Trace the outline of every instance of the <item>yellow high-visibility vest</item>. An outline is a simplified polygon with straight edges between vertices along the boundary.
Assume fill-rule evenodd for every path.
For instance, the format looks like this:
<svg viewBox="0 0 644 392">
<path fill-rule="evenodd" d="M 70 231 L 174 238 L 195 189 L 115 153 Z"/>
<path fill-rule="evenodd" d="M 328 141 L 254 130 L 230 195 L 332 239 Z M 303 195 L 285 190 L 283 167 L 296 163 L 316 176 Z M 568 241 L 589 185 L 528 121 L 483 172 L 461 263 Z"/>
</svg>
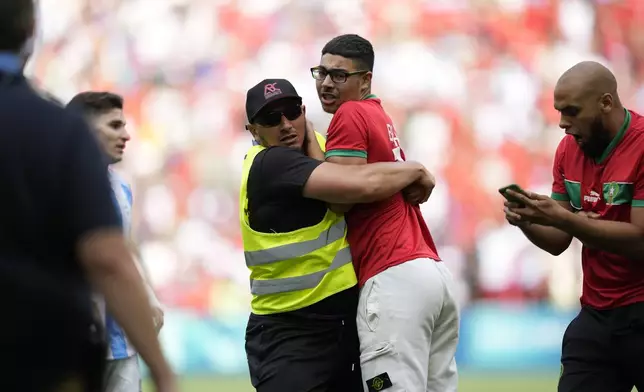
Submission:
<svg viewBox="0 0 644 392">
<path fill-rule="evenodd" d="M 324 136 L 317 132 L 315 132 L 316 138 L 323 152 L 324 151 L 325 151 L 326 140 Z"/>
<path fill-rule="evenodd" d="M 251 304 L 252 312 L 256 314 L 270 314 L 286 312 L 303 308 L 314 304 L 332 295 L 357 285 L 357 281 L 346 236 L 346 224 L 343 216 L 335 213 L 328 209 L 322 221 L 316 225 L 285 233 L 262 233 L 250 229 L 248 215 L 247 181 L 252 164 L 258 153 L 265 148 L 261 146 L 252 146 L 244 159 L 240 198 L 240 223 L 246 264 L 250 271 Z M 323 151 L 325 142 L 324 138 L 316 133 Z"/>
</svg>

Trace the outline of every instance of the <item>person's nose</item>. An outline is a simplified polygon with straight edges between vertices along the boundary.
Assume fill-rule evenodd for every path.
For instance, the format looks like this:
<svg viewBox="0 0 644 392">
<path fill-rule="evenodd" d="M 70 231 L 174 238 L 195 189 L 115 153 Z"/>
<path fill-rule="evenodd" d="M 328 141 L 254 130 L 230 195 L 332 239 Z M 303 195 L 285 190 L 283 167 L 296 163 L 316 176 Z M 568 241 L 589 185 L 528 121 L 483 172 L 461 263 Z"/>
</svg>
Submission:
<svg viewBox="0 0 644 392">
<path fill-rule="evenodd" d="M 331 74 L 327 74 L 323 80 L 321 86 L 325 89 L 329 90 L 334 88 L 335 86 L 333 80 L 332 82 Z"/>
<path fill-rule="evenodd" d="M 119 137 L 121 140 L 126 142 L 130 140 L 131 138 L 131 137 L 126 127 L 122 127 L 121 130 Z"/>
<path fill-rule="evenodd" d="M 283 133 L 289 133 L 294 127 L 291 121 L 289 120 L 282 114 L 281 119 L 280 127 L 280 131 Z"/>
<path fill-rule="evenodd" d="M 560 118 L 559 123 L 559 127 L 565 131 L 567 133 L 569 132 L 567 131 L 571 128 L 571 124 L 570 121 L 566 118 L 567 117 L 562 115 Z"/>
</svg>

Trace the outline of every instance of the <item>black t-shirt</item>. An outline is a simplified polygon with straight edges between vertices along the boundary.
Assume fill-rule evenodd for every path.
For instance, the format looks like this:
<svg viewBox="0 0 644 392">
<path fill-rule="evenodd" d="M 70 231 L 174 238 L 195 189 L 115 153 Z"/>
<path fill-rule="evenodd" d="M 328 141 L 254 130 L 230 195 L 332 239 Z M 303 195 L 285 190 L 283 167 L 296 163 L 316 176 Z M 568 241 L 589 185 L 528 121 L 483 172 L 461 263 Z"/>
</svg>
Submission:
<svg viewBox="0 0 644 392">
<path fill-rule="evenodd" d="M 261 151 L 256 157 L 251 167 L 247 184 L 249 219 L 249 223 L 252 229 L 261 232 L 271 232 L 282 233 L 312 226 L 322 221 L 327 209 L 325 202 L 302 197 L 304 187 L 313 171 L 322 163 L 307 156 L 299 150 L 285 147 L 273 147 Z"/>
<path fill-rule="evenodd" d="M 61 106 L 42 97 L 30 87 L 25 79 L 0 73 L 0 174 L 2 189 L 0 196 L 0 263 L 33 263 L 47 273 L 54 275 L 62 282 L 69 282 L 67 287 L 71 290 L 75 289 L 89 301 L 89 288 L 76 256 L 76 247 L 80 239 L 94 230 L 108 228 L 120 228 L 120 220 L 114 203 L 106 165 L 96 139 L 83 119 L 66 111 Z"/>
<path fill-rule="evenodd" d="M 315 225 L 322 221 L 327 211 L 327 203 L 317 200 L 303 197 L 303 189 L 311 174 L 322 162 L 309 157 L 299 150 L 285 147 L 272 147 L 261 151 L 255 158 L 250 170 L 247 185 L 249 225 L 254 231 L 269 233 L 284 233 Z M 291 313 L 337 315 L 343 316 L 355 314 L 357 303 L 357 285 L 308 307 Z"/>
</svg>

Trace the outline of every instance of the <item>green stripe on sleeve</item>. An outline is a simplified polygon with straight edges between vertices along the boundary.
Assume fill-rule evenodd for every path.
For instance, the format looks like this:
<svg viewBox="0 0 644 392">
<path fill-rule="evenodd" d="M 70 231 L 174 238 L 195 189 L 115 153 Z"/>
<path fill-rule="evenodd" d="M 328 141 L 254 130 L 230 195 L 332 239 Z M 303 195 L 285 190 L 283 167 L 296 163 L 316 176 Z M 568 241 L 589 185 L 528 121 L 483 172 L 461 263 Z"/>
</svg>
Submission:
<svg viewBox="0 0 644 392">
<path fill-rule="evenodd" d="M 552 192 L 551 197 L 553 199 L 559 201 L 568 201 L 570 200 L 567 194 Z"/>
<path fill-rule="evenodd" d="M 334 157 L 334 156 L 341 157 L 355 157 L 367 159 L 367 152 L 363 150 L 336 149 L 336 150 L 327 151 L 325 154 L 325 158 Z"/>
<path fill-rule="evenodd" d="M 635 199 L 631 201 L 631 206 L 634 207 L 644 207 L 644 200 L 635 200 Z"/>
</svg>

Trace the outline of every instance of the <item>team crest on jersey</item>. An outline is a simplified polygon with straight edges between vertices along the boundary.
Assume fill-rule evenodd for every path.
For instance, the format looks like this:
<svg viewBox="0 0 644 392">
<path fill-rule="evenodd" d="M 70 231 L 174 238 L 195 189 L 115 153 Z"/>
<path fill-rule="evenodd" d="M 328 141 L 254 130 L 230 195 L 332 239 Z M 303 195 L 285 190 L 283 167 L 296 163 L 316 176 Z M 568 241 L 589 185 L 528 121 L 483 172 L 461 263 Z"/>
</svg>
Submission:
<svg viewBox="0 0 644 392">
<path fill-rule="evenodd" d="M 618 192 L 618 187 L 616 183 L 611 183 L 606 187 L 608 188 L 606 193 L 607 197 L 606 200 L 607 204 L 612 204 Z"/>
<path fill-rule="evenodd" d="M 633 192 L 633 184 L 630 182 L 622 182 L 612 181 L 614 182 L 603 183 L 603 195 L 607 205 L 617 205 L 630 204 L 632 200 Z"/>
</svg>

